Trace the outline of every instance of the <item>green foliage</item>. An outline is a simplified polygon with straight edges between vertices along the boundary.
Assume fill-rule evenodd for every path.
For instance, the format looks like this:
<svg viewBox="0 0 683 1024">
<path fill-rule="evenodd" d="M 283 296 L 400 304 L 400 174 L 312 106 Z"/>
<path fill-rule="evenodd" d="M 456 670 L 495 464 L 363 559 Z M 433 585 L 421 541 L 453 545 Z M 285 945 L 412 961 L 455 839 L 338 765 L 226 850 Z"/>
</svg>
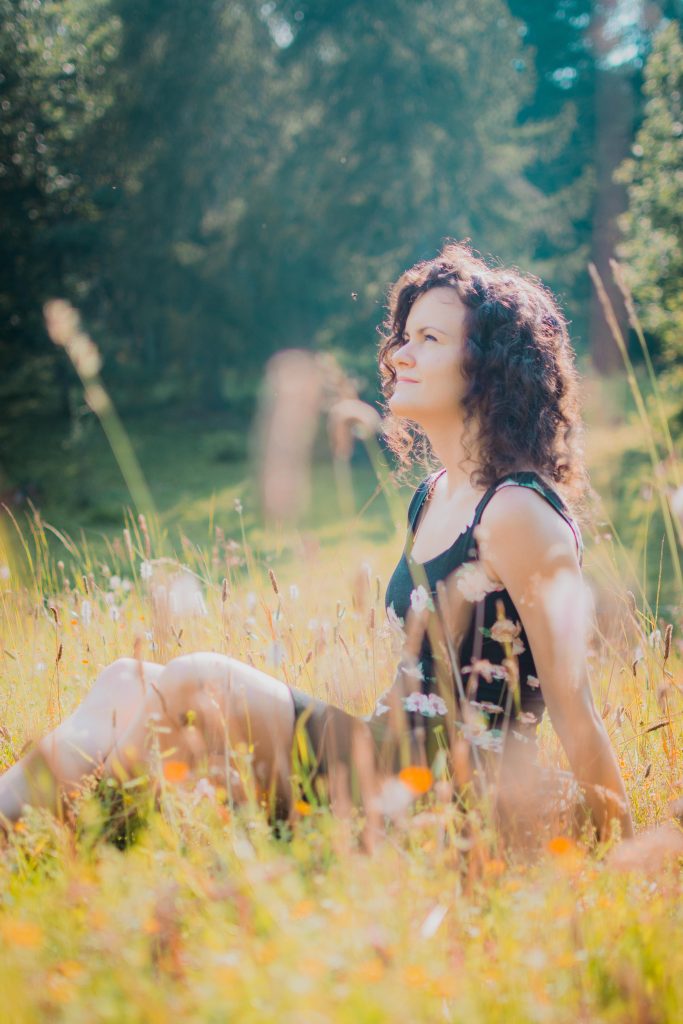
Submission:
<svg viewBox="0 0 683 1024">
<path fill-rule="evenodd" d="M 673 363 L 683 355 L 683 223 L 681 216 L 683 205 L 683 45 L 678 23 L 672 22 L 658 33 L 645 69 L 644 91 L 647 98 L 643 122 L 637 134 L 631 157 L 620 168 L 619 179 L 628 185 L 629 209 L 622 219 L 625 240 L 620 249 L 643 324 L 659 345 L 666 362 Z"/>
</svg>

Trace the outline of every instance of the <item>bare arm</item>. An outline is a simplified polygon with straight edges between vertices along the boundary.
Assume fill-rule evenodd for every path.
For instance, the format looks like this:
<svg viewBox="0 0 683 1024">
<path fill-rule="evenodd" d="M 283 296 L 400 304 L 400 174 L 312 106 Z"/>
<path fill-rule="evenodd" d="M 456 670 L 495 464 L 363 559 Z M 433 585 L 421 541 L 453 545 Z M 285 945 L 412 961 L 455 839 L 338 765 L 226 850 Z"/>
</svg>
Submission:
<svg viewBox="0 0 683 1024">
<path fill-rule="evenodd" d="M 526 488 L 508 486 L 495 495 L 486 510 L 479 536 L 482 560 L 488 573 L 506 587 L 521 617 L 531 649 L 549 716 L 564 748 L 577 781 L 582 785 L 601 839 L 609 837 L 612 818 L 618 820 L 623 838 L 633 836 L 633 827 L 623 780 L 610 741 L 592 698 L 586 656 L 587 639 L 592 618 L 592 603 L 579 566 L 575 542 L 569 526 L 543 498 Z"/>
</svg>

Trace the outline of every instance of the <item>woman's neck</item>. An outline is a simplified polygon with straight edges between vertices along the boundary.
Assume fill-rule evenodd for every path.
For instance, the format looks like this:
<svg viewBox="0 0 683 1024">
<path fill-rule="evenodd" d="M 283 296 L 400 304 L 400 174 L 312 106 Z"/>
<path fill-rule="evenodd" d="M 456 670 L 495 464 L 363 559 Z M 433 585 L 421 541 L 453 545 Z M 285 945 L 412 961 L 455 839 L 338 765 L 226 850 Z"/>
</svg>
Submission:
<svg viewBox="0 0 683 1024">
<path fill-rule="evenodd" d="M 447 497 L 470 482 L 471 473 L 479 466 L 476 456 L 476 446 L 471 444 L 471 452 L 467 452 L 463 444 L 464 430 L 462 424 L 455 424 L 451 423 L 447 425 L 433 425 L 425 429 L 425 433 L 428 439 L 433 453 L 446 471 Z"/>
</svg>

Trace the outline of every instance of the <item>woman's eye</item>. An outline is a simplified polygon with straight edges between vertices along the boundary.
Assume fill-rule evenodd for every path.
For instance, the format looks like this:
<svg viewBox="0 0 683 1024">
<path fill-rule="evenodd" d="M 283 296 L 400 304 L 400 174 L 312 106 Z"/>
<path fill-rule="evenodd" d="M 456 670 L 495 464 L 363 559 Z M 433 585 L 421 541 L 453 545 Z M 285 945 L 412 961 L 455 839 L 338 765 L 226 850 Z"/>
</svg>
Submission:
<svg viewBox="0 0 683 1024">
<path fill-rule="evenodd" d="M 439 340 L 432 334 L 426 334 L 425 337 L 426 340 L 435 341 Z"/>
</svg>

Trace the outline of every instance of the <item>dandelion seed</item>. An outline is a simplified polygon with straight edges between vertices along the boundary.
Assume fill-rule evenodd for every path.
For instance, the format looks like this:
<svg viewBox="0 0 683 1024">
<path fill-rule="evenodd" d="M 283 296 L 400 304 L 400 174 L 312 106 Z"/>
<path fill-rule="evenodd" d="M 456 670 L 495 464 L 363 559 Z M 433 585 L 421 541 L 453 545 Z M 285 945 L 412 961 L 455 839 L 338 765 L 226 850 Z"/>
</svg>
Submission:
<svg viewBox="0 0 683 1024">
<path fill-rule="evenodd" d="M 373 800 L 373 809 L 393 819 L 398 817 L 404 813 L 414 800 L 414 792 L 399 778 L 392 776 L 383 783 L 379 794 Z"/>
</svg>

